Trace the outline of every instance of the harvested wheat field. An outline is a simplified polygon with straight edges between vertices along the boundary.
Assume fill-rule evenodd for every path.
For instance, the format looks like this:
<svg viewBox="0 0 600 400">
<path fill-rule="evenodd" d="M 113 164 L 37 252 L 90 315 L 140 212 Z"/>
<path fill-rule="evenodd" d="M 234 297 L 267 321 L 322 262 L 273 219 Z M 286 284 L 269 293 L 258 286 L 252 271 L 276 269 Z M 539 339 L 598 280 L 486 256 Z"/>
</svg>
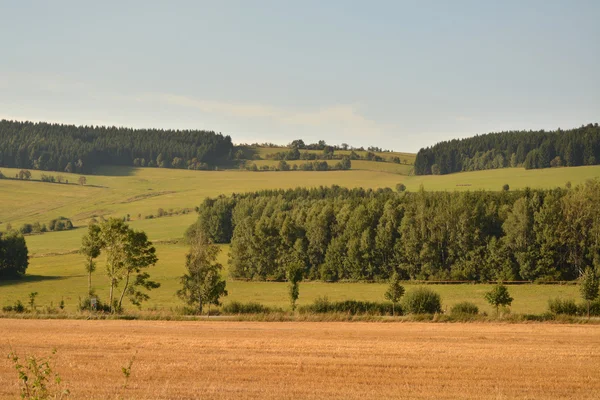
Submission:
<svg viewBox="0 0 600 400">
<path fill-rule="evenodd" d="M 6 355 L 10 346 L 20 354 L 49 355 L 55 346 L 57 350 L 55 365 L 75 399 L 134 398 L 138 399 L 247 398 L 253 399 L 282 398 L 304 399 L 459 398 L 596 399 L 600 397 L 600 326 L 544 324 L 483 324 L 292 322 L 284 323 L 233 322 L 103 321 L 54 320 L 0 320 L 0 347 Z M 16 398 L 18 391 L 16 373 L 7 359 L 0 363 L 0 398 Z M 124 378 L 121 369 L 135 356 L 127 387 L 123 389 Z"/>
</svg>

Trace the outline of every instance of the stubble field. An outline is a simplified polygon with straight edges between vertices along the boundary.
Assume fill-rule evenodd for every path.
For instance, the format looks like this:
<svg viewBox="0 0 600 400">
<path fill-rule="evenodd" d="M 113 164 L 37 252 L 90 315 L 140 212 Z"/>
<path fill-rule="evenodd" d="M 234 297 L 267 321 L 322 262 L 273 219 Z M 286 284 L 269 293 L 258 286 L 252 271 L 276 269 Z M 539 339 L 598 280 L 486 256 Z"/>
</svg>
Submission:
<svg viewBox="0 0 600 400">
<path fill-rule="evenodd" d="M 600 331 L 598 326 L 540 324 L 524 325 L 482 324 L 376 323 L 309 323 L 104 321 L 4 320 L 0 325 L 1 349 L 8 354 L 8 343 L 20 354 L 47 355 L 55 346 L 57 350 L 55 365 L 72 394 L 72 398 L 83 399 L 127 398 L 132 399 L 246 398 L 251 399 L 362 399 L 401 398 L 420 399 L 503 399 L 507 398 L 548 399 L 596 399 L 600 390 Z M 16 399 L 18 391 L 16 374 L 6 359 L 0 365 L 0 399 Z M 121 370 L 133 356 L 134 360 L 127 388 L 123 388 L 124 380 Z"/>
</svg>

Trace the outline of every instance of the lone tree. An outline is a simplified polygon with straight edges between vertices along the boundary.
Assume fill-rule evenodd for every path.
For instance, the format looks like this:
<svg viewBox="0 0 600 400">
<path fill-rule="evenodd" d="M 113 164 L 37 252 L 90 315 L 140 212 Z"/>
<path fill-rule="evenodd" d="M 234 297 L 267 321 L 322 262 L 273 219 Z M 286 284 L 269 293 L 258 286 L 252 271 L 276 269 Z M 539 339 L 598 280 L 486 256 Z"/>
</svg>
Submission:
<svg viewBox="0 0 600 400">
<path fill-rule="evenodd" d="M 581 277 L 580 293 L 582 297 L 587 303 L 587 314 L 588 320 L 590 317 L 590 303 L 594 300 L 598 298 L 599 294 L 599 280 L 592 268 L 587 267 Z"/>
<path fill-rule="evenodd" d="M 398 183 L 396 186 L 396 191 L 399 193 L 406 191 L 406 185 L 402 183 Z"/>
<path fill-rule="evenodd" d="M 84 176 L 80 176 L 78 179 L 78 183 L 83 186 L 84 185 L 86 185 L 87 181 L 86 177 Z"/>
<path fill-rule="evenodd" d="M 501 283 L 499 283 L 490 291 L 485 294 L 485 298 L 488 302 L 488 303 L 496 308 L 496 313 L 498 316 L 499 310 L 499 306 L 511 306 L 513 299 L 510 295 L 508 290 L 506 286 Z"/>
<path fill-rule="evenodd" d="M 220 250 L 216 245 L 210 243 L 206 237 L 202 232 L 198 232 L 190 239 L 191 247 L 189 252 L 186 256 L 186 265 L 187 273 L 182 276 L 180 280 L 182 288 L 177 291 L 177 295 L 190 306 L 196 306 L 199 313 L 202 313 L 204 303 L 209 305 L 208 315 L 210 315 L 210 305 L 220 305 L 219 299 L 223 296 L 227 296 L 226 283 L 220 276 L 222 265 L 216 261 Z"/>
<path fill-rule="evenodd" d="M 103 244 L 100 235 L 100 227 L 95 224 L 89 224 L 87 233 L 83 236 L 82 241 L 81 253 L 86 257 L 85 269 L 88 274 L 88 292 L 91 297 L 92 291 L 92 274 L 96 268 L 96 263 L 94 260 L 100 255 Z"/>
<path fill-rule="evenodd" d="M 288 267 L 286 271 L 286 277 L 288 281 L 288 287 L 292 311 L 295 311 L 297 299 L 299 298 L 299 284 L 303 278 L 303 266 L 297 262 L 292 262 Z"/>
<path fill-rule="evenodd" d="M 389 282 L 389 286 L 385 294 L 385 299 L 386 299 L 392 302 L 392 306 L 393 316 L 395 316 L 395 305 L 398 303 L 405 292 L 405 288 L 401 285 L 400 276 L 395 270 L 391 277 Z"/>
</svg>

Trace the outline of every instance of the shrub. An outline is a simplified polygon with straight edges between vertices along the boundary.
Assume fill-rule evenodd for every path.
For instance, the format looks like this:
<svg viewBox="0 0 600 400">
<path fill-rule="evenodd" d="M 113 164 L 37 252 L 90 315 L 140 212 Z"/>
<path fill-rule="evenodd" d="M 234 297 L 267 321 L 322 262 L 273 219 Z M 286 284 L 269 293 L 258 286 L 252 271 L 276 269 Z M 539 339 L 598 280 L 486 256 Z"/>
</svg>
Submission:
<svg viewBox="0 0 600 400">
<path fill-rule="evenodd" d="M 432 314 L 441 312 L 441 299 L 440 295 L 431 289 L 422 287 L 407 293 L 402 304 L 404 312 L 414 314 Z"/>
<path fill-rule="evenodd" d="M 48 230 L 51 231 L 58 231 L 69 230 L 73 229 L 73 225 L 70 219 L 61 216 L 57 218 L 50 221 L 48 225 Z"/>
<path fill-rule="evenodd" d="M 265 306 L 259 303 L 252 302 L 245 303 L 234 301 L 223 306 L 222 311 L 226 314 L 260 314 L 273 312 L 282 310 L 276 309 Z"/>
<path fill-rule="evenodd" d="M 600 299 L 590 302 L 589 306 L 590 316 L 600 316 Z M 587 303 L 580 303 L 578 307 L 578 313 L 581 315 L 586 315 L 587 313 Z"/>
<path fill-rule="evenodd" d="M 25 313 L 26 309 L 23 303 L 19 300 L 17 300 L 14 305 L 10 306 L 11 305 L 3 307 L 3 311 L 6 312 Z"/>
<path fill-rule="evenodd" d="M 92 310 L 91 302 L 91 298 L 87 297 L 83 299 L 82 300 L 80 296 L 78 306 L 78 311 L 93 311 L 95 310 Z M 93 296 L 97 298 L 96 309 L 95 311 L 101 312 L 111 312 L 109 304 L 102 303 L 98 297 Z"/>
<path fill-rule="evenodd" d="M 563 299 L 558 298 L 554 299 L 550 299 L 548 302 L 548 308 L 551 313 L 558 315 L 558 314 L 567 315 L 578 315 L 579 311 L 578 307 L 574 300 L 570 299 Z M 586 308 L 587 311 L 587 305 Z"/>
<path fill-rule="evenodd" d="M 28 223 L 25 223 L 19 228 L 19 232 L 22 234 L 28 234 L 32 233 L 33 229 L 33 225 Z"/>
<path fill-rule="evenodd" d="M 456 315 L 462 314 L 466 314 L 475 315 L 479 313 L 479 311 L 478 307 L 474 304 L 470 302 L 464 302 L 458 303 L 454 305 L 451 309 L 451 314 Z"/>
<path fill-rule="evenodd" d="M 393 311 L 392 303 L 383 303 L 362 301 L 350 300 L 334 302 L 329 301 L 327 297 L 319 297 L 310 305 L 299 307 L 299 313 L 344 313 L 352 315 L 392 315 Z M 398 315 L 402 315 L 402 309 L 397 306 L 395 313 Z"/>
</svg>

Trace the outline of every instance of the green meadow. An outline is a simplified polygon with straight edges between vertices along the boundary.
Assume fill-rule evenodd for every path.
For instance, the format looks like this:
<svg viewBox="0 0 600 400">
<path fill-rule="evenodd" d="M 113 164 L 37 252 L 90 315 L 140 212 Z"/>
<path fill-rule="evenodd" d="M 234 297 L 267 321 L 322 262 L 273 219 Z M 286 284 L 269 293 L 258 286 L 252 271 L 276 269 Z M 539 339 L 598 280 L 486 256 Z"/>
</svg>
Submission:
<svg viewBox="0 0 600 400">
<path fill-rule="evenodd" d="M 144 230 L 156 246 L 160 262 L 148 272 L 163 285 L 151 293 L 151 299 L 143 308 L 169 309 L 183 305 L 174 294 L 179 286 L 178 278 L 184 271 L 186 247 L 175 240 L 182 238 L 185 230 L 197 218 L 193 213 L 146 219 L 150 215 L 156 215 L 159 208 L 173 212 L 196 207 L 205 197 L 264 189 L 329 186 L 376 188 L 394 187 L 402 181 L 410 191 L 418 190 L 421 185 L 427 190 L 500 190 L 503 184 L 509 184 L 511 189 L 557 187 L 569 182 L 574 185 L 600 176 L 600 166 L 527 170 L 516 168 L 481 171 L 438 176 L 408 176 L 408 171 L 397 170 L 411 166 L 379 162 L 353 161 L 353 169 L 348 171 L 306 172 L 301 171 L 279 172 L 255 172 L 236 170 L 196 171 L 150 168 L 113 167 L 100 169 L 93 175 L 86 176 L 87 185 L 76 185 L 79 175 L 60 173 L 70 184 L 45 183 L 37 181 L 43 172 L 32 171 L 33 181 L 0 180 L 0 230 L 5 230 L 7 222 L 18 228 L 22 223 L 46 222 L 59 216 L 71 218 L 76 228 L 70 231 L 45 233 L 25 237 L 31 258 L 27 274 L 23 280 L 0 282 L 0 306 L 11 304 L 17 300 L 26 302 L 29 292 L 38 292 L 38 305 L 58 304 L 63 299 L 68 310 L 75 311 L 79 296 L 84 296 L 87 290 L 87 276 L 84 271 L 83 258 L 77 251 L 88 220 L 98 216 L 130 216 L 130 225 L 136 229 Z M 310 303 L 319 296 L 327 296 L 332 300 L 352 299 L 382 301 L 386 285 L 378 283 L 339 283 L 305 282 L 301 284 L 300 304 Z M 578 298 L 577 287 L 572 285 L 561 286 L 526 285 L 509 287 L 514 299 L 513 312 L 539 313 L 546 310 L 548 299 L 556 297 Z M 257 301 L 271 306 L 288 307 L 286 283 L 229 281 L 227 285 L 230 294 L 224 301 Z M 489 285 L 435 285 L 433 289 L 440 293 L 446 308 L 459 301 L 470 300 L 486 311 L 492 311 L 482 298 Z M 107 279 L 104 274 L 104 259 L 100 257 L 93 284 L 102 299 L 107 297 Z M 219 261 L 227 268 L 227 246 L 223 246 Z M 13 176 L 19 170 L 2 168 L 4 175 Z M 407 283 L 407 291 L 416 285 Z M 277 162 L 270 159 L 256 162 Z M 56 176 L 55 171 L 43 173 Z"/>
</svg>

